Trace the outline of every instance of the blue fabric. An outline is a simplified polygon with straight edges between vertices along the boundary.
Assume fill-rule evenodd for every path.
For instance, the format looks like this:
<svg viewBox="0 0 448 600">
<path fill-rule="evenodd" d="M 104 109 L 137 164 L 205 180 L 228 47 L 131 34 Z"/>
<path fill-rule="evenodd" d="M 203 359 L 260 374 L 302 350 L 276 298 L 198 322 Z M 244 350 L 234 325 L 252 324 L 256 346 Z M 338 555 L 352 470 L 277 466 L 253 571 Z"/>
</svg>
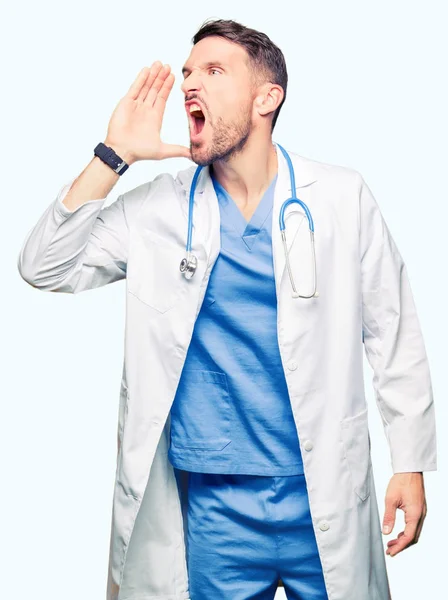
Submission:
<svg viewBox="0 0 448 600">
<path fill-rule="evenodd" d="M 175 468 L 196 472 L 265 475 L 290 475 L 303 474 L 302 458 L 277 340 L 277 305 L 272 254 L 272 212 L 276 175 L 257 207 L 249 223 L 225 189 L 213 177 L 213 181 L 219 204 L 221 223 L 221 250 L 211 274 L 203 303 L 196 322 L 171 412 L 171 434 L 169 459 Z"/>
<path fill-rule="evenodd" d="M 212 474 L 189 472 L 188 477 L 186 556 L 191 600 L 274 600 L 278 579 L 282 579 L 288 600 L 328 600 L 322 568 L 313 527 L 304 475 L 286 476 L 264 476 Z"/>
</svg>

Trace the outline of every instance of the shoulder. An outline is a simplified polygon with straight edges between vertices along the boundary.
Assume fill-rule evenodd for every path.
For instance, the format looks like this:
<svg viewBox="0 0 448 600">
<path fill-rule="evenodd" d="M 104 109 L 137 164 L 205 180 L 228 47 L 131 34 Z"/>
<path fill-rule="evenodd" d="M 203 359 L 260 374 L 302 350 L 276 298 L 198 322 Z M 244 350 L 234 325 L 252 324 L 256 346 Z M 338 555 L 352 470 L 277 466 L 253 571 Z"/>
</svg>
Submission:
<svg viewBox="0 0 448 600">
<path fill-rule="evenodd" d="M 315 177 L 315 178 L 322 185 L 329 185 L 338 189 L 349 191 L 350 190 L 359 190 L 363 179 L 361 173 L 353 167 L 321 161 L 292 152 L 289 153 L 294 162 L 297 169 L 302 168 Z"/>
</svg>

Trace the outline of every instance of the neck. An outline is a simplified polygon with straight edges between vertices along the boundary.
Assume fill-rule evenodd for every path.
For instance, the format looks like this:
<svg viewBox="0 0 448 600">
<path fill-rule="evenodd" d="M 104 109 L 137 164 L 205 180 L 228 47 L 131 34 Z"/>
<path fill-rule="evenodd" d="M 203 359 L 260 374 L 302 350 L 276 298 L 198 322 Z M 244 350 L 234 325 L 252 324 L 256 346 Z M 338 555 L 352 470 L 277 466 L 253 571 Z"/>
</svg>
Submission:
<svg viewBox="0 0 448 600">
<path fill-rule="evenodd" d="M 244 207 L 258 201 L 268 187 L 278 170 L 277 153 L 271 139 L 263 142 L 253 136 L 246 144 L 241 152 L 226 161 L 214 161 L 213 166 L 213 176 L 237 203 L 240 207 Z"/>
</svg>

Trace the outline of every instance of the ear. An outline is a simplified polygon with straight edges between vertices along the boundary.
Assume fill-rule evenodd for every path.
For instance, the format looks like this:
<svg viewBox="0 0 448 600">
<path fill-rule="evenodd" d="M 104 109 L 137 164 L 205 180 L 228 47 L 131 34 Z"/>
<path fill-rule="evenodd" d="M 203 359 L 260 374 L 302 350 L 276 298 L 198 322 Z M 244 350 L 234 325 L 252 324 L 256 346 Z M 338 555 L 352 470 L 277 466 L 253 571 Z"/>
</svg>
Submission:
<svg viewBox="0 0 448 600">
<path fill-rule="evenodd" d="M 260 90 L 255 99 L 255 108 L 260 115 L 264 116 L 274 112 L 282 102 L 284 95 L 283 89 L 280 85 L 269 83 L 267 83 L 260 88 Z"/>
</svg>

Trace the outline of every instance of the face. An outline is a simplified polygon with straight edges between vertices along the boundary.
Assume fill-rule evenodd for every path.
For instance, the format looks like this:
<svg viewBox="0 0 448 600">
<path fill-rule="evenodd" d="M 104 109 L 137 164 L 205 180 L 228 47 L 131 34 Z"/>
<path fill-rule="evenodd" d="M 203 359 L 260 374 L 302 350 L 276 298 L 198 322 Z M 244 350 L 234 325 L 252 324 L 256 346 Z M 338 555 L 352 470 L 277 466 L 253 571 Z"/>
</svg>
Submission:
<svg viewBox="0 0 448 600">
<path fill-rule="evenodd" d="M 253 127 L 253 102 L 255 94 L 247 62 L 248 56 L 244 48 L 217 36 L 210 36 L 195 44 L 183 68 L 183 81 L 181 88 L 186 101 L 197 100 L 206 120 L 195 120 L 190 113 L 190 107 L 186 106 L 190 129 L 190 148 L 193 160 L 196 164 L 206 166 L 218 160 L 228 160 L 244 148 Z"/>
</svg>

